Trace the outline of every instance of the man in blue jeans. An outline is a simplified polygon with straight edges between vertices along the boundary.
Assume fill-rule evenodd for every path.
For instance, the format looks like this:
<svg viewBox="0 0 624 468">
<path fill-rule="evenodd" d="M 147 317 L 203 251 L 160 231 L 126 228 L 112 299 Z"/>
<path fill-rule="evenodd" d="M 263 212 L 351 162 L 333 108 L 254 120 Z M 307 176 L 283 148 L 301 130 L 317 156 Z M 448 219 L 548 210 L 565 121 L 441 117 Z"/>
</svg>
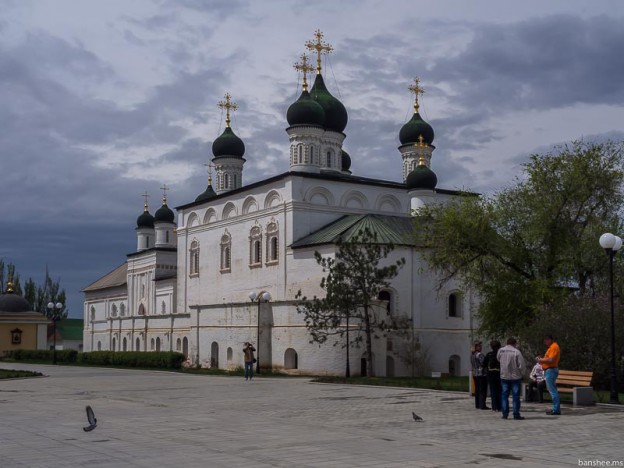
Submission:
<svg viewBox="0 0 624 468">
<path fill-rule="evenodd" d="M 557 389 L 556 382 L 559 372 L 558 366 L 560 359 L 560 347 L 554 340 L 553 335 L 546 335 L 544 339 L 544 343 L 548 348 L 544 356 L 537 358 L 537 361 L 542 364 L 544 371 L 547 388 L 551 396 L 552 402 L 552 409 L 545 414 L 549 415 L 561 415 L 559 394 Z"/>
<path fill-rule="evenodd" d="M 516 347 L 516 340 L 513 338 L 508 338 L 506 346 L 498 350 L 497 357 L 500 363 L 500 370 L 502 389 L 502 399 L 501 410 L 503 419 L 508 419 L 509 409 L 509 403 L 508 398 L 511 390 L 513 403 L 513 420 L 521 420 L 526 419 L 520 415 L 520 392 L 522 377 L 525 367 L 525 362 L 523 356 Z"/>
<path fill-rule="evenodd" d="M 245 376 L 245 380 L 251 381 L 253 377 L 253 365 L 255 361 L 254 353 L 255 349 L 249 342 L 245 342 L 243 350 L 244 354 Z"/>
</svg>

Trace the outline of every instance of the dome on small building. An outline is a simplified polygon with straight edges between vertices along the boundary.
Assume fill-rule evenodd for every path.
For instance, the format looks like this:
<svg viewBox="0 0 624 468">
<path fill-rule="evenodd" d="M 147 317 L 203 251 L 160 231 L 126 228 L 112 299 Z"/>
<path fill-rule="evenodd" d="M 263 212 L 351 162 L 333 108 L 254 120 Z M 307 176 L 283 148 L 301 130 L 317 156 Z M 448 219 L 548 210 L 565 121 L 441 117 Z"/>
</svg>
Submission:
<svg viewBox="0 0 624 468">
<path fill-rule="evenodd" d="M 6 292 L 0 296 L 0 314 L 5 313 L 12 314 L 17 313 L 32 312 L 32 307 L 30 303 L 23 297 L 14 293 L 13 287 L 11 282 L 9 282 Z"/>
<path fill-rule="evenodd" d="M 149 212 L 147 208 L 147 206 L 146 205 L 144 211 L 137 219 L 137 228 L 154 228 L 154 218 Z"/>
</svg>

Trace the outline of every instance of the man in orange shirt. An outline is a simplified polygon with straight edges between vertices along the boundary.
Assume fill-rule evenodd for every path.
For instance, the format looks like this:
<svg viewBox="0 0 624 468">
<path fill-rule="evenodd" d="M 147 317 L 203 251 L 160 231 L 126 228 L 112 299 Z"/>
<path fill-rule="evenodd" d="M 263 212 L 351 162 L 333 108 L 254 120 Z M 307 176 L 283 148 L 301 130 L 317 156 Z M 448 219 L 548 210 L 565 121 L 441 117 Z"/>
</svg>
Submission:
<svg viewBox="0 0 624 468">
<path fill-rule="evenodd" d="M 561 415 L 559 394 L 556 386 L 556 382 L 559 372 L 558 366 L 560 359 L 560 349 L 558 344 L 554 340 L 553 335 L 545 335 L 544 343 L 548 348 L 545 355 L 537 358 L 537 362 L 541 363 L 544 370 L 545 379 L 547 387 L 552 399 L 552 410 L 545 413 L 548 415 Z"/>
</svg>

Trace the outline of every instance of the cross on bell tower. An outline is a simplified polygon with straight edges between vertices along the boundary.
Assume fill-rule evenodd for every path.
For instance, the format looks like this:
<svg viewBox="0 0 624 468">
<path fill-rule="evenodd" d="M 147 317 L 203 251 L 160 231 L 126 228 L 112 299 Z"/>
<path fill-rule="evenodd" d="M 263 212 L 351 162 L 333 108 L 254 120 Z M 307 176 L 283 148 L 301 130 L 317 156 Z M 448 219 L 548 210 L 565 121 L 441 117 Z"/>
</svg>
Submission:
<svg viewBox="0 0 624 468">
<path fill-rule="evenodd" d="M 293 66 L 295 70 L 303 72 L 303 86 L 302 84 L 303 91 L 307 91 L 308 89 L 307 76 L 309 72 L 314 70 L 313 66 L 309 65 L 308 57 L 305 53 L 300 56 L 300 62 L 296 62 Z"/>
<path fill-rule="evenodd" d="M 208 182 L 209 186 L 212 186 L 212 171 L 214 167 L 215 169 L 215 165 L 210 163 L 205 163 L 204 166 L 207 167 L 208 177 Z"/>
<path fill-rule="evenodd" d="M 320 30 L 316 30 L 314 34 L 315 38 L 315 41 L 307 41 L 305 44 L 306 48 L 311 51 L 316 51 L 317 55 L 317 74 L 321 74 L 321 54 L 328 54 L 333 51 L 333 47 L 329 44 L 322 41 L 324 35 Z"/>
<path fill-rule="evenodd" d="M 420 81 L 418 77 L 415 77 L 414 82 L 415 83 L 408 86 L 408 90 L 411 92 L 415 95 L 415 100 L 414 107 L 415 113 L 419 113 L 419 96 L 424 94 L 425 92 L 424 88 L 420 85 Z"/>
<path fill-rule="evenodd" d="M 226 127 L 230 127 L 231 120 L 230 119 L 230 111 L 233 112 L 238 110 L 239 106 L 235 103 L 231 101 L 231 96 L 228 92 L 224 96 L 224 100 L 218 102 L 217 106 L 222 110 L 225 109 L 226 111 Z"/>
</svg>

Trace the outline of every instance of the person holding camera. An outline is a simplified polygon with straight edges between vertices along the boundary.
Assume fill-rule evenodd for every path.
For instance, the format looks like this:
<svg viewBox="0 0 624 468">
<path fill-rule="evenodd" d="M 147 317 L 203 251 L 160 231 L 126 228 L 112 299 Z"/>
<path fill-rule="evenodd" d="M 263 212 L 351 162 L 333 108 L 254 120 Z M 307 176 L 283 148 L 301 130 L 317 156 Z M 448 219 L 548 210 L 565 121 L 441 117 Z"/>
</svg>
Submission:
<svg viewBox="0 0 624 468">
<path fill-rule="evenodd" d="M 249 342 L 245 342 L 243 350 L 244 356 L 244 367 L 245 371 L 244 372 L 245 380 L 251 380 L 253 376 L 253 365 L 256 361 L 254 355 L 255 349 Z"/>
</svg>

